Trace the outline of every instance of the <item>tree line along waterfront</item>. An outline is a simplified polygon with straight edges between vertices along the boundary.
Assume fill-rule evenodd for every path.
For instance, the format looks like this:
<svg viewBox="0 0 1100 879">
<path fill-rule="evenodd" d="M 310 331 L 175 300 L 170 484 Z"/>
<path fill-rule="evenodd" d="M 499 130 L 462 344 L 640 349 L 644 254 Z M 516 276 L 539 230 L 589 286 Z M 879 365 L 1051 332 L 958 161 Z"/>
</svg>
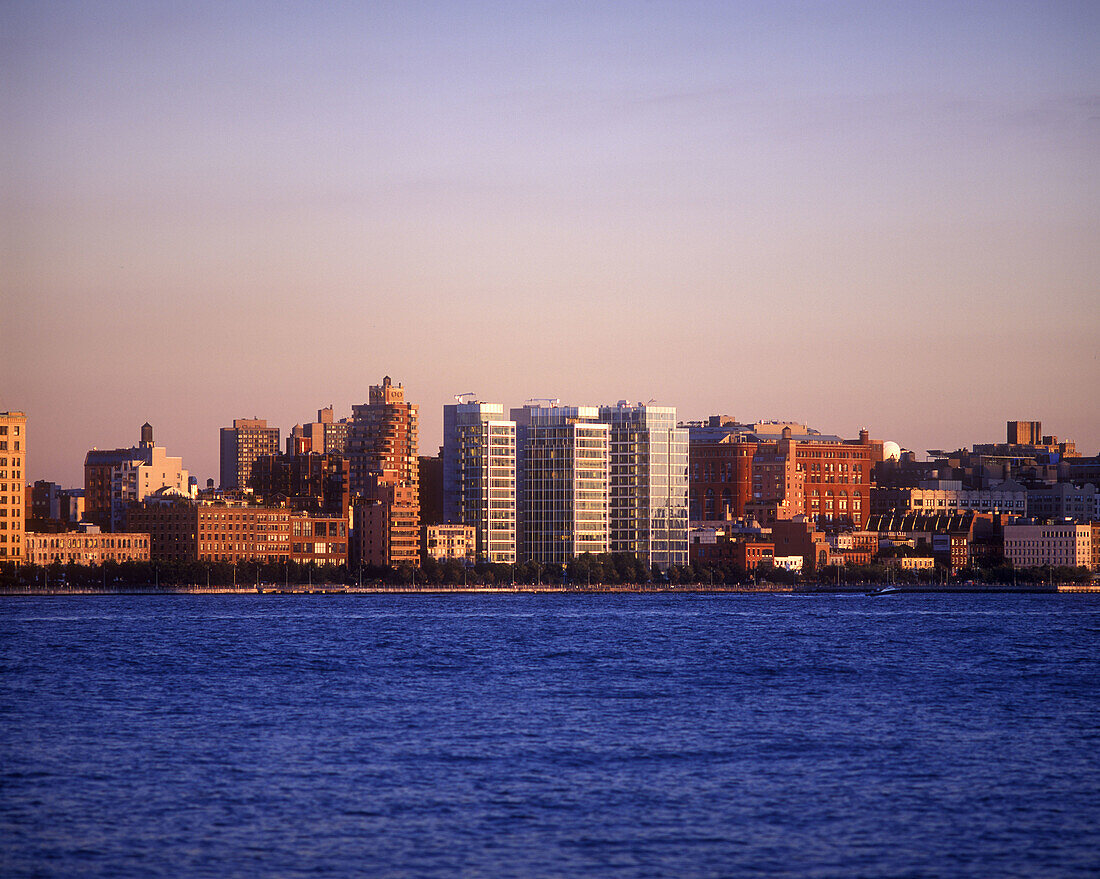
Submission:
<svg viewBox="0 0 1100 879">
<path fill-rule="evenodd" d="M 987 568 L 966 568 L 951 576 L 945 566 L 923 571 L 898 569 L 879 564 L 824 567 L 812 580 L 792 570 L 763 566 L 751 572 L 728 562 L 700 563 L 670 567 L 665 573 L 626 553 L 582 554 L 564 566 L 526 562 L 513 565 L 482 562 L 467 567 L 457 561 L 426 558 L 419 568 L 368 565 L 236 562 L 107 562 L 101 565 L 64 564 L 7 566 L 0 571 L 0 589 L 10 592 L 79 590 L 110 592 L 191 586 L 199 587 L 274 588 L 294 586 L 375 586 L 422 588 L 436 585 L 442 588 L 556 585 L 580 590 L 610 586 L 657 586 L 724 587 L 774 584 L 789 587 L 816 584 L 840 587 L 892 583 L 900 585 L 983 583 L 1010 586 L 1089 583 L 1091 574 L 1086 567 L 1048 566 L 1021 569 L 1005 564 Z"/>
</svg>

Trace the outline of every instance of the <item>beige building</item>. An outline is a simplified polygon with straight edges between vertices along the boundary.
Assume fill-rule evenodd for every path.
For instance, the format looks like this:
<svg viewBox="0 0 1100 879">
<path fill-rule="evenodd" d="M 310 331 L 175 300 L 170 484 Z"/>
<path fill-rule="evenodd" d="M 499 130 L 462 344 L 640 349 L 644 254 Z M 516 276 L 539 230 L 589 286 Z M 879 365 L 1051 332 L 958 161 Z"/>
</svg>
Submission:
<svg viewBox="0 0 1100 879">
<path fill-rule="evenodd" d="M 928 515 L 972 512 L 1001 513 L 1023 516 L 1028 512 L 1028 492 L 1023 486 L 1013 482 L 1003 483 L 979 490 L 961 489 L 961 482 L 948 481 L 941 487 L 902 488 L 872 488 L 871 493 L 872 514 L 901 513 L 914 513 Z"/>
<path fill-rule="evenodd" d="M 25 539 L 28 564 L 47 565 L 54 563 L 98 566 L 107 562 L 150 561 L 150 535 L 143 533 L 101 533 L 97 527 L 81 532 L 49 533 L 29 533 Z"/>
<path fill-rule="evenodd" d="M 286 454 L 301 454 L 311 452 L 328 454 L 337 453 L 342 455 L 346 452 L 349 419 L 334 420 L 334 409 L 331 406 L 318 410 L 316 422 L 295 425 L 286 439 Z"/>
<path fill-rule="evenodd" d="M 1023 568 L 1045 566 L 1089 567 L 1092 562 L 1092 527 L 1088 524 L 1060 523 L 1056 524 L 1005 524 L 1004 529 L 1004 558 L 1014 566 Z"/>
<path fill-rule="evenodd" d="M 122 527 L 126 511 L 130 504 L 158 492 L 173 491 L 182 496 L 190 496 L 189 473 L 182 466 L 182 458 L 168 456 L 164 448 L 151 445 L 142 449 L 143 457 L 123 461 L 113 468 L 111 474 L 111 525 L 113 529 Z"/>
<path fill-rule="evenodd" d="M 0 563 L 8 561 L 25 562 L 25 534 L 26 506 L 25 497 L 26 415 L 20 411 L 0 412 Z"/>
<path fill-rule="evenodd" d="M 122 529 L 127 509 L 130 505 L 158 492 L 171 492 L 190 497 L 192 493 L 189 472 L 182 467 L 182 458 L 167 456 L 165 448 L 154 446 L 152 425 L 145 423 L 141 429 L 141 442 L 137 448 L 106 450 L 91 449 L 85 457 L 85 515 L 88 520 L 110 530 Z"/>
<path fill-rule="evenodd" d="M 897 557 L 883 559 L 884 565 L 888 568 L 893 568 L 910 571 L 934 570 L 935 566 L 935 559 L 932 557 L 918 556 L 901 556 Z"/>
<path fill-rule="evenodd" d="M 476 537 L 477 529 L 473 526 L 453 524 L 426 526 L 426 549 L 428 556 L 438 560 L 457 560 L 472 564 L 476 557 Z"/>
</svg>

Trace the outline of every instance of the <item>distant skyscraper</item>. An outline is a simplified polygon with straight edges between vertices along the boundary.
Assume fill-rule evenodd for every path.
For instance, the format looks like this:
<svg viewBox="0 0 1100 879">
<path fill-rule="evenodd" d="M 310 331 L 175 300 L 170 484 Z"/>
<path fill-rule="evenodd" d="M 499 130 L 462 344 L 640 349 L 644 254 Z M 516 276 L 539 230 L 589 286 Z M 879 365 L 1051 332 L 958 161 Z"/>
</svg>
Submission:
<svg viewBox="0 0 1100 879">
<path fill-rule="evenodd" d="M 18 563 L 25 562 L 24 534 L 25 530 L 25 505 L 26 415 L 20 411 L 0 412 L 0 562 L 13 561 Z"/>
<path fill-rule="evenodd" d="M 610 470 L 609 487 L 610 551 L 631 553 L 648 565 L 655 564 L 664 571 L 671 565 L 686 565 L 688 560 L 688 430 L 676 427 L 676 408 L 633 404 L 621 400 L 617 405 L 599 407 L 599 419 L 610 426 Z"/>
<path fill-rule="evenodd" d="M 370 541 L 359 540 L 360 546 L 370 548 L 363 554 L 374 562 L 417 565 L 419 561 L 419 536 L 418 407 L 405 401 L 404 388 L 386 376 L 381 385 L 371 387 L 369 403 L 354 406 L 347 439 L 350 487 L 356 508 L 356 527 L 370 523 Z"/>
<path fill-rule="evenodd" d="M 1038 445 L 1042 443 L 1042 426 L 1040 421 L 1007 421 L 1007 443 L 1017 445 Z"/>
<path fill-rule="evenodd" d="M 471 402 L 444 406 L 443 484 L 444 522 L 451 524 L 473 526 L 476 536 L 476 554 L 479 559 L 500 563 L 513 563 L 516 559 L 516 422 L 504 418 L 502 404 Z"/>
<path fill-rule="evenodd" d="M 541 563 L 563 564 L 584 553 L 605 553 L 609 551 L 608 489 L 609 465 L 609 425 L 599 422 L 596 407 L 563 407 L 555 403 L 549 406 L 529 405 L 510 411 L 517 428 L 517 473 L 521 484 L 519 510 L 520 558 Z"/>
<path fill-rule="evenodd" d="M 244 489 L 248 486 L 254 461 L 261 456 L 279 454 L 280 432 L 277 427 L 268 427 L 265 419 L 234 419 L 232 427 L 220 429 L 220 484 L 222 489 Z"/>
</svg>

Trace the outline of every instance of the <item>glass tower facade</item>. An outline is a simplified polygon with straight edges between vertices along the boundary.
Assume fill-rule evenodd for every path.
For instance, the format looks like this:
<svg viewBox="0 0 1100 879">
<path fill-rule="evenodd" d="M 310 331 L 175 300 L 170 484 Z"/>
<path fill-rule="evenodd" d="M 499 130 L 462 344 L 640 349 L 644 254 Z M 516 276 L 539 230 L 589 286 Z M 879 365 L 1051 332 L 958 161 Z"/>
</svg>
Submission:
<svg viewBox="0 0 1100 879">
<path fill-rule="evenodd" d="M 675 407 L 658 407 L 621 401 L 616 406 L 600 406 L 599 419 L 610 427 L 610 468 L 609 483 L 610 551 L 631 553 L 646 563 L 666 570 L 671 565 L 688 565 L 688 430 L 676 427 Z"/>
<path fill-rule="evenodd" d="M 516 561 L 516 423 L 504 419 L 502 404 L 471 402 L 444 406 L 443 485 L 443 514 L 445 522 L 475 527 L 477 558 L 496 563 L 512 563 Z"/>
<path fill-rule="evenodd" d="M 517 459 L 522 487 L 519 506 L 521 559 L 551 564 L 564 564 L 582 553 L 605 553 L 609 551 L 608 487 L 610 426 L 600 422 L 596 407 L 533 406 L 529 405 L 510 413 L 517 426 Z"/>
</svg>

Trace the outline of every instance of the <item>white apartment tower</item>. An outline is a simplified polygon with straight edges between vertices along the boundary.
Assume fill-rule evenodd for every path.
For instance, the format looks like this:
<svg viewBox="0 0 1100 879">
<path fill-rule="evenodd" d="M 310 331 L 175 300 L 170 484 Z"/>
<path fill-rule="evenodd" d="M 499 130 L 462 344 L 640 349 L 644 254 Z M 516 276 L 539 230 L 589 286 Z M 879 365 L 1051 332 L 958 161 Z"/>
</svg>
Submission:
<svg viewBox="0 0 1100 879">
<path fill-rule="evenodd" d="M 502 404 L 475 402 L 444 405 L 443 484 L 443 517 L 447 524 L 473 526 L 476 536 L 476 557 L 481 560 L 507 564 L 516 562 L 517 493 L 516 488 L 516 422 L 504 418 Z"/>
<path fill-rule="evenodd" d="M 599 419 L 610 426 L 609 514 L 610 518 L 610 551 L 630 553 L 647 564 L 667 570 L 669 565 L 688 565 L 688 430 L 677 427 L 675 408 L 620 401 L 616 406 L 600 406 Z"/>
<path fill-rule="evenodd" d="M 546 564 L 564 564 L 584 553 L 607 553 L 610 547 L 608 499 L 610 426 L 599 421 L 596 407 L 565 407 L 554 401 L 544 401 L 549 404 L 529 403 L 510 412 L 517 429 L 517 470 L 521 484 L 518 508 L 519 558 Z"/>
</svg>

